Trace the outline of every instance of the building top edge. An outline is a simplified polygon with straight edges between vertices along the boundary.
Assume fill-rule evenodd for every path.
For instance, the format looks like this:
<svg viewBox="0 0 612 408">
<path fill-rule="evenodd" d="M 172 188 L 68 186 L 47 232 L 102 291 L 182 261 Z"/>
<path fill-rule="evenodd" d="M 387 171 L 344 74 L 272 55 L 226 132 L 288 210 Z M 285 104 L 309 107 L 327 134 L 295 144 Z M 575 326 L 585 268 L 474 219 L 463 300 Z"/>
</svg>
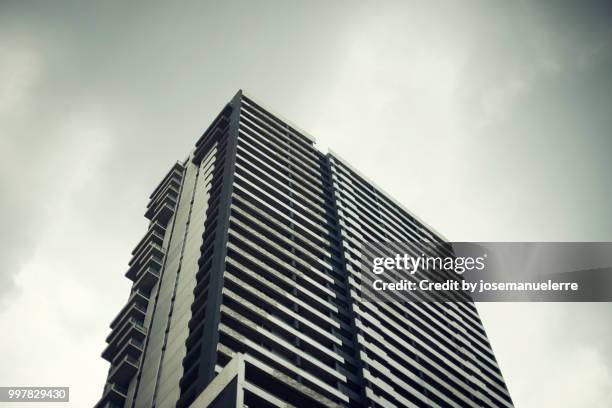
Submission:
<svg viewBox="0 0 612 408">
<path fill-rule="evenodd" d="M 412 211 L 399 202 L 390 194 L 375 183 L 371 179 L 367 177 L 344 159 L 336 152 L 331 149 L 326 153 L 322 151 L 317 146 L 313 146 L 322 154 L 326 154 L 336 159 L 360 177 L 370 184 L 387 198 L 400 209 L 416 220 L 419 223 L 430 232 L 443 241 L 450 242 L 445 236 L 425 222 Z M 270 108 L 264 103 L 247 91 L 240 89 L 236 95 L 242 94 L 268 112 L 284 122 L 300 133 L 315 144 L 316 144 L 316 138 L 296 125 L 294 123 Z"/>
<path fill-rule="evenodd" d="M 269 108 L 266 104 L 261 102 L 257 97 L 255 97 L 250 93 L 242 89 L 237 92 L 250 99 L 262 108 L 288 125 L 314 144 L 316 144 L 316 138 L 298 126 L 293 122 L 289 120 L 274 110 Z"/>
<path fill-rule="evenodd" d="M 390 194 L 353 166 L 344 159 L 336 152 L 329 148 L 327 155 L 337 160 L 368 183 L 382 194 L 400 209 L 416 220 L 419 224 L 441 240 L 446 242 L 450 242 L 445 236 L 425 222 L 418 216 L 404 205 L 398 201 Z"/>
</svg>

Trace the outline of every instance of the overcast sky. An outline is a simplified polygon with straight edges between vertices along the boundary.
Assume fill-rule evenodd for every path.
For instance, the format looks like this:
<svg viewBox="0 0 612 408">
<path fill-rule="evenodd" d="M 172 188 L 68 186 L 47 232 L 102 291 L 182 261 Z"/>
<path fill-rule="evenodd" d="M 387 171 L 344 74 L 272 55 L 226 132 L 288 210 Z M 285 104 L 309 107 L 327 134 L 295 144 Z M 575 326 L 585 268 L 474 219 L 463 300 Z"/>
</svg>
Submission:
<svg viewBox="0 0 612 408">
<path fill-rule="evenodd" d="M 454 241 L 612 241 L 612 7 L 604 2 L 444 1 L 337 1 L 153 2 L 0 1 L 0 325 L 0 385 L 70 385 L 72 407 L 92 406 L 100 398 L 108 364 L 100 358 L 109 324 L 127 298 L 130 282 L 123 277 L 132 249 L 145 232 L 144 209 L 150 192 L 174 161 L 184 158 L 222 106 L 241 88 L 313 135 L 322 148 L 334 150 L 447 238 Z M 612 405 L 612 304 L 486 304 L 478 306 L 514 401 L 519 408 L 560 407 L 608 407 Z"/>
</svg>

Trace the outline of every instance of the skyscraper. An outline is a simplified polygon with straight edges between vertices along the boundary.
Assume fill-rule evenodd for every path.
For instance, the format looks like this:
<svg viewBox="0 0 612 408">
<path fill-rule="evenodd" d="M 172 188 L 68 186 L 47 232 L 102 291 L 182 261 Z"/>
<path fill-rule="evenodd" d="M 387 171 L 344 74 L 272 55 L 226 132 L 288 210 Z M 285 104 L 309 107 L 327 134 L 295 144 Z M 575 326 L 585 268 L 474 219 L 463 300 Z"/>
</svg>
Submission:
<svg viewBox="0 0 612 408">
<path fill-rule="evenodd" d="M 134 282 L 126 305 L 112 323 L 103 357 L 111 363 L 103 395 L 96 407 L 164 408 L 171 407 L 316 407 L 339 406 L 370 407 L 461 407 L 466 406 L 511 407 L 511 400 L 473 303 L 367 303 L 361 296 L 360 249 L 364 242 L 389 240 L 443 242 L 442 238 L 333 153 L 322 154 L 308 135 L 267 110 L 242 92 L 238 92 L 204 133 L 187 159 L 174 165 L 151 194 L 145 216 L 151 221 L 147 232 L 134 249 L 126 276 Z"/>
</svg>

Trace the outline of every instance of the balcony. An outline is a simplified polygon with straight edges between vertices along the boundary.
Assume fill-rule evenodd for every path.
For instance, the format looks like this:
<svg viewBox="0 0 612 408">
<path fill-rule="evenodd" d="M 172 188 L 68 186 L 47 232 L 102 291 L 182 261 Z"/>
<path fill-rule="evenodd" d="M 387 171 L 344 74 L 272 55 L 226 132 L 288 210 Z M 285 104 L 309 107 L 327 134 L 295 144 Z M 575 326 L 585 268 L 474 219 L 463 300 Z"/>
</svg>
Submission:
<svg viewBox="0 0 612 408">
<path fill-rule="evenodd" d="M 176 201 L 168 197 L 158 205 L 152 210 L 151 218 L 147 217 L 149 219 L 153 222 L 161 223 L 159 224 L 163 225 L 167 225 L 174 213 L 176 206 Z M 149 214 L 148 211 L 145 215 Z"/>
<path fill-rule="evenodd" d="M 192 162 L 197 165 L 200 165 L 201 161 L 208 151 L 209 152 L 217 142 L 221 140 L 228 132 L 230 120 L 230 116 L 233 110 L 231 106 L 227 105 L 214 121 L 207 129 L 202 136 L 196 143 L 196 148 L 193 157 Z"/>
<path fill-rule="evenodd" d="M 139 253 L 150 243 L 156 244 L 161 247 L 163 243 L 165 232 L 165 228 L 158 223 L 154 223 L 149 226 L 149 228 L 147 232 L 133 250 L 131 255 L 135 256 Z"/>
<path fill-rule="evenodd" d="M 182 166 L 178 163 L 171 170 L 160 184 L 151 195 L 149 204 L 147 206 L 145 217 L 153 222 L 156 222 L 162 225 L 167 225 L 174 212 L 178 202 L 180 189 L 184 170 Z"/>
<path fill-rule="evenodd" d="M 157 187 L 154 190 L 151 194 L 149 198 L 153 201 L 156 197 L 165 187 L 170 180 L 178 180 L 178 181 L 182 180 L 184 168 L 181 164 L 177 162 L 169 171 L 164 177 Z"/>
<path fill-rule="evenodd" d="M 153 244 L 151 244 L 145 252 L 140 255 L 134 260 L 130 262 L 130 266 L 125 276 L 134 282 L 140 275 L 142 270 L 149 269 L 149 268 L 157 271 L 161 270 L 163 263 L 163 249 Z"/>
<path fill-rule="evenodd" d="M 170 197 L 176 202 L 178 198 L 181 184 L 181 178 L 174 178 L 169 180 L 165 186 L 152 198 L 147 206 L 148 211 L 159 205 L 159 204 L 165 197 Z"/>
<path fill-rule="evenodd" d="M 143 342 L 147 334 L 147 329 L 143 326 L 142 321 L 139 321 L 133 318 L 129 318 L 116 327 L 109 335 L 106 340 L 108 344 L 101 356 L 108 361 L 112 361 L 130 340 L 135 340 L 138 344 Z"/>
<path fill-rule="evenodd" d="M 145 342 L 133 339 L 129 339 L 125 344 L 119 351 L 116 356 L 110 363 L 116 364 L 118 360 L 122 358 L 126 355 L 129 355 L 135 358 L 139 359 L 142 354 L 144 350 L 144 343 Z"/>
<path fill-rule="evenodd" d="M 116 384 L 111 383 L 106 386 L 103 396 L 100 401 L 96 404 L 94 408 L 106 408 L 123 407 L 128 393 L 127 389 Z"/>
<path fill-rule="evenodd" d="M 112 330 L 121 324 L 125 319 L 133 318 L 140 321 L 144 321 L 146 315 L 147 307 L 136 301 L 136 299 L 143 299 L 149 300 L 142 295 L 142 291 L 135 291 L 130 298 L 135 300 L 129 300 L 127 305 L 126 305 L 112 322 L 110 326 Z"/>
<path fill-rule="evenodd" d="M 141 273 L 134 284 L 134 287 L 136 290 L 143 291 L 150 294 L 153 288 L 159 279 L 160 272 L 156 270 L 151 268 L 147 268 Z"/>
<path fill-rule="evenodd" d="M 142 355 L 144 351 L 144 341 L 137 340 L 133 338 L 128 339 L 119 342 L 121 348 L 115 347 L 109 350 L 109 352 L 105 354 L 103 352 L 103 357 L 112 364 L 116 365 L 120 359 L 124 358 L 125 355 L 129 355 L 134 358 L 139 359 Z"/>
<path fill-rule="evenodd" d="M 137 304 L 136 308 L 140 307 L 139 311 L 146 313 L 149 301 L 149 297 L 147 293 L 143 292 L 144 291 L 133 290 L 130 295 L 126 304 L 117 315 L 111 323 L 110 328 L 114 329 L 117 325 L 124 317 L 127 313 L 131 317 L 129 309 L 133 306 L 131 305 Z M 144 316 L 143 318 L 139 320 L 144 320 Z"/>
<path fill-rule="evenodd" d="M 143 322 L 134 318 L 130 318 L 126 320 L 121 324 L 117 326 L 108 336 L 106 340 L 108 343 L 112 343 L 114 339 L 118 338 L 123 337 L 124 334 L 134 331 L 136 332 L 136 334 L 140 333 L 143 335 L 134 337 L 135 338 L 142 341 L 146 335 L 148 330 L 144 327 Z"/>
<path fill-rule="evenodd" d="M 154 255 L 158 258 L 163 258 L 165 252 L 162 246 L 154 242 L 149 242 L 137 251 L 127 265 L 133 266 L 145 262 L 150 255 Z"/>
<path fill-rule="evenodd" d="M 167 187 L 173 187 L 166 190 L 164 190 L 164 195 L 158 197 L 156 200 L 149 203 L 145 216 L 148 219 L 152 219 L 154 215 L 161 206 L 162 204 L 166 203 L 172 206 L 176 206 L 178 199 L 178 192 L 174 184 Z"/>
<path fill-rule="evenodd" d="M 127 386 L 133 377 L 137 372 L 139 368 L 140 360 L 128 354 L 126 354 L 117 362 L 115 366 L 111 371 L 109 375 L 109 381 L 122 386 Z"/>
</svg>

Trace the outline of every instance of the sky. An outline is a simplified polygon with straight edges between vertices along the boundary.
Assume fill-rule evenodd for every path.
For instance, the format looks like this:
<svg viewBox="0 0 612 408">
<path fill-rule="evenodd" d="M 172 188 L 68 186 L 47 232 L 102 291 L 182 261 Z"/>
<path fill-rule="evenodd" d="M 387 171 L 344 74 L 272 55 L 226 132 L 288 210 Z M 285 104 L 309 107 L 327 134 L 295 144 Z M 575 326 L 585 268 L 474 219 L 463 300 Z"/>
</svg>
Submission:
<svg viewBox="0 0 612 408">
<path fill-rule="evenodd" d="M 0 0 L 0 278 L 0 385 L 57 385 L 71 388 L 71 407 L 92 406 L 100 397 L 109 364 L 100 358 L 109 324 L 128 297 L 130 282 L 123 277 L 131 251 L 147 229 L 144 213 L 148 195 L 173 163 L 186 156 L 201 133 L 238 89 L 243 89 L 317 139 L 320 148 L 333 150 L 451 241 L 612 241 L 612 159 L 612 6 L 607 2 L 529 1 L 355 1 L 93 2 Z M 612 304 L 505 304 L 477 305 L 516 407 L 610 407 L 612 400 Z"/>
</svg>

